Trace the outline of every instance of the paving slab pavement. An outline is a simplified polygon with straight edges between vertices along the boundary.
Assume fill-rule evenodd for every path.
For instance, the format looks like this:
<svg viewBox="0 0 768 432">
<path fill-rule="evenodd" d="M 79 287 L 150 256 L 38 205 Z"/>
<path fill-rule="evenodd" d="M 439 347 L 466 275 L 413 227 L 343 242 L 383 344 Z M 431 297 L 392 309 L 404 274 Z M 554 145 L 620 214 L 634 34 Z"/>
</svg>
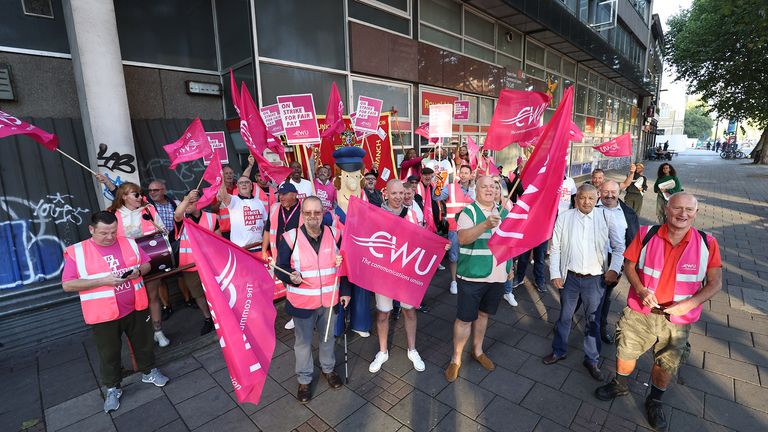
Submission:
<svg viewBox="0 0 768 432">
<path fill-rule="evenodd" d="M 215 337 L 195 337 L 199 318 L 195 310 L 178 310 L 167 325 L 173 345 L 158 351 L 158 360 L 171 381 L 164 389 L 139 382 L 137 374 L 126 377 L 121 409 L 108 415 L 100 411 L 104 391 L 98 387 L 98 361 L 87 331 L 26 353 L 0 359 L 0 431 L 219 431 L 428 431 L 476 430 L 481 431 L 648 431 L 641 405 L 648 388 L 651 357 L 644 355 L 632 377 L 631 395 L 611 402 L 598 401 L 591 394 L 598 385 L 580 364 L 580 321 L 573 332 L 568 360 L 547 367 L 540 360 L 550 351 L 553 324 L 560 308 L 557 293 L 552 289 L 541 295 L 529 283 L 515 290 L 521 306 L 512 308 L 504 302 L 488 327 L 486 349 L 498 369 L 488 373 L 467 357 L 457 382 L 447 383 L 442 376 L 451 354 L 450 336 L 456 298 L 448 293 L 449 272 L 438 272 L 427 293 L 430 314 L 419 314 L 418 347 L 428 369 L 417 373 L 405 358 L 406 344 L 401 320 L 393 324 L 391 358 L 377 375 L 366 370 L 377 349 L 376 334 L 366 339 L 355 336 L 349 339 L 350 385 L 340 390 L 331 390 L 323 380 L 315 380 L 313 402 L 302 406 L 294 398 L 297 385 L 293 369 L 293 333 L 282 328 L 288 318 L 279 306 L 276 352 L 260 405 L 237 404 Z M 705 303 L 701 321 L 692 327 L 692 354 L 663 401 L 673 431 L 768 431 L 768 228 L 768 167 L 721 159 L 713 152 L 692 150 L 672 159 L 685 190 L 699 197 L 700 205 L 696 226 L 718 237 L 724 265 L 723 291 Z M 617 288 L 609 322 L 615 324 L 626 297 L 628 285 L 624 279 Z M 647 193 L 641 217 L 644 224 L 655 220 L 655 194 Z M 615 347 L 603 347 L 602 369 L 614 371 Z M 653 183 L 659 162 L 647 163 L 646 174 Z M 338 371 L 342 373 L 343 347 L 337 344 Z M 623 173 L 609 172 L 609 177 L 621 181 Z"/>
</svg>

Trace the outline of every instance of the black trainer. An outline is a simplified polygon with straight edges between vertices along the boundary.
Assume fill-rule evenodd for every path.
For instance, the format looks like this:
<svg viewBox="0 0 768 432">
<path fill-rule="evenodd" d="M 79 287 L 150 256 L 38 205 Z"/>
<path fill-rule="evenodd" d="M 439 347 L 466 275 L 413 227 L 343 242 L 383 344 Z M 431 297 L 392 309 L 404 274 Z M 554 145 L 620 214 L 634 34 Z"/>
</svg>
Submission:
<svg viewBox="0 0 768 432">
<path fill-rule="evenodd" d="M 609 401 L 617 397 L 622 396 L 629 394 L 629 389 L 627 385 L 619 383 L 615 378 L 612 381 L 605 385 L 597 388 L 594 393 L 597 398 L 603 401 Z"/>
<path fill-rule="evenodd" d="M 168 305 L 170 306 L 162 306 L 161 313 L 161 320 L 164 321 L 168 320 L 171 316 L 173 312 L 172 306 Z"/>
<path fill-rule="evenodd" d="M 210 333 L 214 328 L 213 318 L 208 318 L 206 320 L 205 318 L 199 334 L 202 335 L 200 336 Z"/>
<path fill-rule="evenodd" d="M 667 431 L 668 424 L 663 411 L 663 405 L 661 401 L 648 398 L 645 402 L 646 417 L 650 425 L 655 431 L 660 432 Z"/>
</svg>

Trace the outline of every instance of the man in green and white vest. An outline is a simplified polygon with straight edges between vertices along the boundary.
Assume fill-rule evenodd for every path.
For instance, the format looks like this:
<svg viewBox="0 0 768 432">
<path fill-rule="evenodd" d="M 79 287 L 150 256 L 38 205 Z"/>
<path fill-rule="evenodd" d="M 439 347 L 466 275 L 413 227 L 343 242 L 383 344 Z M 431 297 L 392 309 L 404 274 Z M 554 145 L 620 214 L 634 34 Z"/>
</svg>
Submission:
<svg viewBox="0 0 768 432">
<path fill-rule="evenodd" d="M 470 333 L 474 334 L 471 356 L 489 371 L 495 370 L 495 364 L 483 353 L 483 342 L 490 315 L 494 315 L 504 294 L 504 284 L 511 266 L 511 261 L 498 263 L 488 247 L 488 241 L 508 211 L 499 206 L 500 185 L 490 176 L 480 176 L 476 182 L 476 201 L 462 210 L 457 217 L 457 229 L 459 252 L 457 273 L 458 285 L 457 312 L 453 333 L 454 351 L 449 367 L 445 371 L 446 379 L 451 383 L 458 377 L 463 349 L 469 338 Z"/>
</svg>

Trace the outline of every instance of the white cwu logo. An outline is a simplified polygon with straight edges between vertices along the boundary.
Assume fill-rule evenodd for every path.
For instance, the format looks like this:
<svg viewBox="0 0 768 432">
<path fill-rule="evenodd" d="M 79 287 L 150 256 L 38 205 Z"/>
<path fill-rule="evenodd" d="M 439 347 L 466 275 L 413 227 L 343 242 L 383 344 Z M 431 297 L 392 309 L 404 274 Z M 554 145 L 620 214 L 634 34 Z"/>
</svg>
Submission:
<svg viewBox="0 0 768 432">
<path fill-rule="evenodd" d="M 433 255 L 425 269 L 420 269 L 426 251 L 419 247 L 415 248 L 409 254 L 408 249 L 408 242 L 403 243 L 398 249 L 397 244 L 397 237 L 383 231 L 378 231 L 368 238 L 352 236 L 354 243 L 363 246 L 367 246 L 372 256 L 379 258 L 384 258 L 384 253 L 377 252 L 376 248 L 381 248 L 390 249 L 389 262 L 394 264 L 396 260 L 400 257 L 401 268 L 405 268 L 407 264 L 417 256 L 413 267 L 415 272 L 422 276 L 430 272 L 436 262 L 437 256 Z"/>
<path fill-rule="evenodd" d="M 216 280 L 219 284 L 220 288 L 223 292 L 229 291 L 229 307 L 232 308 L 235 304 L 237 295 L 235 287 L 231 281 L 236 271 L 237 262 L 231 251 L 229 251 L 228 261 L 225 267 L 220 274 L 216 276 Z"/>
</svg>

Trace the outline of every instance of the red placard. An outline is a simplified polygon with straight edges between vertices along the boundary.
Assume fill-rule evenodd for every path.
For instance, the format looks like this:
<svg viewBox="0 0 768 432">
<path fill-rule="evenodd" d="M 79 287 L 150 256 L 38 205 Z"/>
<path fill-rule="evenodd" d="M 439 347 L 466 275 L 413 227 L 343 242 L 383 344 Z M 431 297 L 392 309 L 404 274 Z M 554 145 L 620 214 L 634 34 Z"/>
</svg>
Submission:
<svg viewBox="0 0 768 432">
<path fill-rule="evenodd" d="M 312 94 L 300 94 L 298 95 L 292 95 L 278 96 L 277 99 L 287 140 L 290 145 L 312 145 L 320 143 L 321 139 L 317 122 Z"/>
<path fill-rule="evenodd" d="M 457 100 L 454 104 L 453 120 L 459 122 L 469 121 L 470 101 L 461 100 Z"/>
<path fill-rule="evenodd" d="M 213 155 L 209 157 L 204 157 L 203 160 L 205 166 L 209 165 L 214 155 L 218 156 L 222 164 L 229 164 L 228 155 L 226 144 L 226 139 L 225 132 L 221 131 L 216 131 L 214 132 L 206 132 L 206 135 L 213 151 Z"/>
</svg>

